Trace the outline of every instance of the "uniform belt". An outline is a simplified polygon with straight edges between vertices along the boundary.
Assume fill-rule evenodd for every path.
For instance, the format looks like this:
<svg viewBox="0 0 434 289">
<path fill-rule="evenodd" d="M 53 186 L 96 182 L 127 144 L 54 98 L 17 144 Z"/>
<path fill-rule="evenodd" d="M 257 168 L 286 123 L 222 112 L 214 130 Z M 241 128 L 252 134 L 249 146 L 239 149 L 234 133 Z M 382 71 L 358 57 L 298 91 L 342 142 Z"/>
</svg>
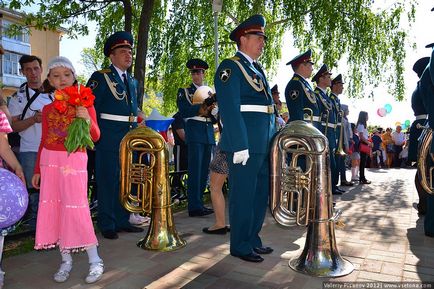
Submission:
<svg viewBox="0 0 434 289">
<path fill-rule="evenodd" d="M 100 116 L 101 119 L 111 120 L 115 121 L 128 122 L 137 122 L 137 116 L 129 115 L 131 116 L 119 115 L 109 114 L 105 113 L 101 113 Z"/>
<path fill-rule="evenodd" d="M 332 123 L 328 123 L 327 126 L 331 128 L 336 128 L 336 124 Z M 324 126 L 326 126 L 326 123 L 322 122 L 321 124 Z"/>
<path fill-rule="evenodd" d="M 240 105 L 240 111 L 243 112 L 258 112 L 262 113 L 273 114 L 274 112 L 274 106 L 272 105 Z"/>
<path fill-rule="evenodd" d="M 183 119 L 186 121 L 190 120 L 194 120 L 204 122 L 212 122 L 212 119 L 210 118 L 208 118 L 200 116 L 196 116 L 187 118 Z"/>
<path fill-rule="evenodd" d="M 336 126 L 337 128 L 337 126 L 341 126 L 343 124 L 341 123 L 337 123 Z"/>
<path fill-rule="evenodd" d="M 308 117 L 304 117 L 304 121 L 308 121 L 308 122 L 312 120 L 313 121 L 317 122 L 321 122 L 321 121 L 320 117 L 316 116 L 309 117 L 308 115 Z"/>
<path fill-rule="evenodd" d="M 416 115 L 416 120 L 425 119 L 429 118 L 428 117 L 428 114 L 422 114 L 420 115 Z"/>
</svg>

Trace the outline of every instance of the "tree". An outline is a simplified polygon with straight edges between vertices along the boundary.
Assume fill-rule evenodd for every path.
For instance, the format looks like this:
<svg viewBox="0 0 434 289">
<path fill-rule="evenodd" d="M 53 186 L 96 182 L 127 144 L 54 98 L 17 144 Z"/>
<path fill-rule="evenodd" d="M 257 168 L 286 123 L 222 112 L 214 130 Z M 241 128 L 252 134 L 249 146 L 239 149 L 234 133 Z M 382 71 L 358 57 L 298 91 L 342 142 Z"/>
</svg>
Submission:
<svg viewBox="0 0 434 289">
<path fill-rule="evenodd" d="M 94 48 L 84 48 L 80 54 L 82 59 L 82 62 L 86 70 L 86 73 L 88 77 L 95 71 L 101 69 L 103 65 L 104 61 L 103 55 L 102 55 Z"/>
<path fill-rule="evenodd" d="M 313 48 L 315 58 L 318 64 L 324 62 L 333 68 L 337 66 L 340 60 L 348 63 L 349 95 L 355 97 L 362 97 L 367 94 L 363 89 L 368 86 L 375 87 L 381 82 L 387 82 L 397 99 L 402 99 L 404 95 L 403 64 L 406 55 L 404 48 L 407 37 L 406 31 L 399 26 L 402 16 L 407 16 L 409 24 L 414 21 L 416 0 L 388 0 L 391 4 L 385 9 L 378 9 L 372 0 L 250 0 L 243 1 L 233 0 L 224 0 L 223 10 L 219 18 L 220 59 L 230 56 L 236 51 L 236 46 L 229 41 L 229 32 L 241 21 L 255 13 L 263 14 L 268 22 L 266 31 L 268 38 L 267 46 L 261 60 L 268 72 L 272 71 L 280 57 L 283 34 L 286 30 L 293 34 L 294 46 L 303 50 L 309 47 Z M 78 35 L 87 33 L 86 20 L 97 21 L 101 37 L 97 38 L 95 48 L 100 52 L 107 36 L 113 32 L 121 29 L 132 32 L 136 39 L 134 73 L 142 89 L 163 92 L 164 102 L 164 113 L 176 111 L 175 101 L 177 88 L 186 85 L 189 78 L 185 63 L 190 57 L 201 57 L 211 65 L 206 79 L 211 85 L 215 69 L 213 45 L 213 26 L 211 6 L 212 0 L 86 0 L 79 1 L 52 0 L 11 0 L 8 7 L 12 9 L 20 9 L 26 5 L 38 3 L 39 11 L 33 14 L 27 14 L 26 25 L 32 25 L 37 28 L 65 26 L 69 32 Z"/>
</svg>

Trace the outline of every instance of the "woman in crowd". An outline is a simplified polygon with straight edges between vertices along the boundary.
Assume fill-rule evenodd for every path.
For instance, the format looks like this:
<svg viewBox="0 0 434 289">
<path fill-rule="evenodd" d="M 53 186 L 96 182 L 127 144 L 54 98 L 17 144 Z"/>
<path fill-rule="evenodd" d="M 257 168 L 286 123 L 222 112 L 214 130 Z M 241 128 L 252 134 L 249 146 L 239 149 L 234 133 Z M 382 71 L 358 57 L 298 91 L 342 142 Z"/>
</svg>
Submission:
<svg viewBox="0 0 434 289">
<path fill-rule="evenodd" d="M 359 114 L 357 123 L 356 128 L 357 129 L 360 140 L 360 147 L 359 145 L 360 153 L 360 167 L 359 165 L 360 174 L 359 183 L 362 184 L 370 184 L 371 182 L 366 179 L 365 174 L 366 160 L 367 162 L 368 153 L 365 151 L 363 151 L 362 146 L 366 145 L 364 146 L 372 147 L 372 143 L 369 140 L 369 136 L 367 128 L 368 114 L 368 113 L 364 111 L 360 111 Z"/>
</svg>

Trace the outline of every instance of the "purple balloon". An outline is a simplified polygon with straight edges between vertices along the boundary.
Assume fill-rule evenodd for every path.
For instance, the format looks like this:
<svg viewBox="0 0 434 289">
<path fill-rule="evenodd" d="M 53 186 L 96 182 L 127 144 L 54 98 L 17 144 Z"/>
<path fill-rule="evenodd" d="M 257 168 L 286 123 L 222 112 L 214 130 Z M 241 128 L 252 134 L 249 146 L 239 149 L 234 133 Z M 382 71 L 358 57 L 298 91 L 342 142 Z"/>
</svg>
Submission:
<svg viewBox="0 0 434 289">
<path fill-rule="evenodd" d="M 26 187 L 22 181 L 14 174 L 6 169 L 0 168 L 0 229 L 3 229 L 13 225 L 19 221 L 22 217 L 26 211 L 28 204 L 28 195 Z"/>
</svg>

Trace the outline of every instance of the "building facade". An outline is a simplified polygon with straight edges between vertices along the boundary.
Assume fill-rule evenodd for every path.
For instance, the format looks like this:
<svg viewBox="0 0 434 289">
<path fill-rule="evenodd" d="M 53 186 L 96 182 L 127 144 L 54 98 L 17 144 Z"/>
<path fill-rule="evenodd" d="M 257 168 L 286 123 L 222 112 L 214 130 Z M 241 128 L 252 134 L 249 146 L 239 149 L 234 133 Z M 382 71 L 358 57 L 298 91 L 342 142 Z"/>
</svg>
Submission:
<svg viewBox="0 0 434 289">
<path fill-rule="evenodd" d="M 22 55 L 35 55 L 41 58 L 44 67 L 51 58 L 59 55 L 60 40 L 63 34 L 61 30 L 54 31 L 46 30 L 36 30 L 30 27 L 30 31 L 24 30 L 20 34 L 12 36 L 7 34 L 8 27 L 12 24 L 18 24 L 22 22 L 24 14 L 7 9 L 0 9 L 0 41 L 6 53 L 0 57 L 0 81 L 3 87 L 3 96 L 7 97 L 14 93 L 25 80 L 25 77 L 21 74 L 20 69 L 19 60 Z"/>
</svg>

